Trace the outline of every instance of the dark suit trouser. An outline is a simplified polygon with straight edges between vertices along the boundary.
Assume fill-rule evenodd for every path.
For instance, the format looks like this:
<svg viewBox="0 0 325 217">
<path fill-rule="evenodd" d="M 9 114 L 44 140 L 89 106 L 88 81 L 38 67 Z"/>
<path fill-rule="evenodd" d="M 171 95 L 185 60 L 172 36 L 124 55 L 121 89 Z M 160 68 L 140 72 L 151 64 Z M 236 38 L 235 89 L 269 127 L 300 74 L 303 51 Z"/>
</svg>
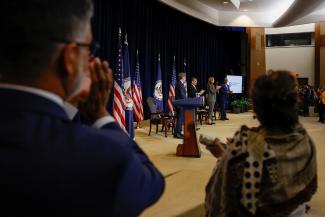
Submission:
<svg viewBox="0 0 325 217">
<path fill-rule="evenodd" d="M 220 113 L 220 117 L 221 119 L 225 119 L 226 117 L 227 102 L 227 100 L 225 99 L 221 99 Z"/>
<path fill-rule="evenodd" d="M 183 109 L 181 108 L 176 108 L 177 116 L 177 120 L 174 134 L 177 135 L 177 134 L 181 134 L 183 123 L 184 125 L 184 118 Z"/>
</svg>

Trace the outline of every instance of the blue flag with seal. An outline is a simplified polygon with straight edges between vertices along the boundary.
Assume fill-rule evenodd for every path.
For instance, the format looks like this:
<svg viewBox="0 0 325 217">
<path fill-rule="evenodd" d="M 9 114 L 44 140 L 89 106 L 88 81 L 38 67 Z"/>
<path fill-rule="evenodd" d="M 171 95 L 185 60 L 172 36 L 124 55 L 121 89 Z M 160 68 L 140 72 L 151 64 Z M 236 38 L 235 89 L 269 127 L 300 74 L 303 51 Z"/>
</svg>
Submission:
<svg viewBox="0 0 325 217">
<path fill-rule="evenodd" d="M 157 79 L 155 84 L 154 93 L 155 102 L 157 110 L 157 111 L 162 112 L 163 110 L 163 101 L 162 84 L 161 68 L 160 61 L 160 53 L 158 56 L 157 73 Z"/>
<path fill-rule="evenodd" d="M 125 37 L 124 47 L 123 60 L 123 70 L 124 70 L 123 74 L 124 76 L 123 83 L 124 97 L 126 105 L 125 115 L 126 129 L 130 137 L 130 138 L 134 139 L 134 135 L 133 116 L 133 108 L 132 91 L 130 71 L 130 65 L 129 52 L 127 38 L 127 34 Z"/>
</svg>

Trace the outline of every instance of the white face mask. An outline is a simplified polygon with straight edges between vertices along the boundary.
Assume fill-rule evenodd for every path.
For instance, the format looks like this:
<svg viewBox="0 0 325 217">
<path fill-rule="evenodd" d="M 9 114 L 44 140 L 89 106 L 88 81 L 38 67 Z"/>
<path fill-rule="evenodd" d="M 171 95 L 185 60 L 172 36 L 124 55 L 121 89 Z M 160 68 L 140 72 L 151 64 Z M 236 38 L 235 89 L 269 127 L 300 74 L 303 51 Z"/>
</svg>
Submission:
<svg viewBox="0 0 325 217">
<path fill-rule="evenodd" d="M 88 77 L 84 71 L 84 64 L 82 61 L 82 64 L 79 64 L 78 69 L 78 74 L 75 79 L 73 83 L 71 92 L 68 98 L 67 97 L 67 101 L 71 100 L 74 97 L 82 93 L 84 91 L 89 93 L 91 82 L 90 78 Z"/>
</svg>

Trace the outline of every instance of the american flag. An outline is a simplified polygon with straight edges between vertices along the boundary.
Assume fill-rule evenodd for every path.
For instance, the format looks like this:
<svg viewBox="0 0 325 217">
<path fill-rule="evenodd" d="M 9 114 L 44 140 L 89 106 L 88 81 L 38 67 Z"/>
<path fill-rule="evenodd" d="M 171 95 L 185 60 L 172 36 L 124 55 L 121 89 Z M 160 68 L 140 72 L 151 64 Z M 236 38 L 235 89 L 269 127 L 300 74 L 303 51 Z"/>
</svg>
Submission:
<svg viewBox="0 0 325 217">
<path fill-rule="evenodd" d="M 141 123 L 144 118 L 143 109 L 142 90 L 141 82 L 140 77 L 140 72 L 139 61 L 138 50 L 137 52 L 137 61 L 136 65 L 135 78 L 133 88 L 133 96 L 132 94 L 133 100 L 133 112 L 136 119 L 138 123 Z"/>
<path fill-rule="evenodd" d="M 122 129 L 125 129 L 125 113 L 126 105 L 123 92 L 123 66 L 122 45 L 122 38 L 121 29 L 119 29 L 118 42 L 118 57 L 116 71 L 114 75 L 114 81 L 115 79 L 114 86 L 114 95 L 113 112 L 113 116 Z"/>
<path fill-rule="evenodd" d="M 168 109 L 170 113 L 174 114 L 174 111 L 172 101 L 173 97 L 175 97 L 175 93 L 176 79 L 176 66 L 175 57 L 174 55 L 174 60 L 172 70 L 172 74 L 171 81 L 169 89 L 168 104 Z"/>
</svg>

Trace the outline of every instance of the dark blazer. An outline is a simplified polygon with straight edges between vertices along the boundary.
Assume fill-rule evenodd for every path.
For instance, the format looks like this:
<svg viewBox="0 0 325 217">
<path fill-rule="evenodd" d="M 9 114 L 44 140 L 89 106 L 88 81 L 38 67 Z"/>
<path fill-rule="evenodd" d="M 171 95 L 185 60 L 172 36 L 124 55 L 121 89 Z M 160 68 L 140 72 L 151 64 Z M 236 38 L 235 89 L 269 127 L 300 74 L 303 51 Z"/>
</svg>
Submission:
<svg viewBox="0 0 325 217">
<path fill-rule="evenodd" d="M 185 99 L 187 98 L 186 94 L 186 90 L 185 87 L 181 81 L 179 81 L 176 83 L 175 92 L 175 97 L 176 101 L 178 99 Z"/>
<path fill-rule="evenodd" d="M 196 94 L 198 93 L 197 90 L 197 89 L 194 85 L 190 84 L 188 87 L 188 96 L 189 98 L 193 98 L 197 97 Z"/>
<path fill-rule="evenodd" d="M 124 132 L 113 124 L 109 124 L 101 129 L 96 129 L 70 121 L 61 107 L 48 99 L 28 93 L 12 90 L 0 89 L 0 166 L 1 170 L 0 181 L 0 216 L 6 216 L 6 212 L 13 216 L 131 216 L 138 216 L 144 209 L 158 200 L 164 189 L 164 180 L 162 176 L 135 142 L 127 137 Z"/>
<path fill-rule="evenodd" d="M 225 84 L 222 84 L 220 90 L 219 89 L 220 95 L 220 100 L 224 101 L 228 99 L 228 94 L 230 90 L 229 89 L 229 85 Z"/>
</svg>

